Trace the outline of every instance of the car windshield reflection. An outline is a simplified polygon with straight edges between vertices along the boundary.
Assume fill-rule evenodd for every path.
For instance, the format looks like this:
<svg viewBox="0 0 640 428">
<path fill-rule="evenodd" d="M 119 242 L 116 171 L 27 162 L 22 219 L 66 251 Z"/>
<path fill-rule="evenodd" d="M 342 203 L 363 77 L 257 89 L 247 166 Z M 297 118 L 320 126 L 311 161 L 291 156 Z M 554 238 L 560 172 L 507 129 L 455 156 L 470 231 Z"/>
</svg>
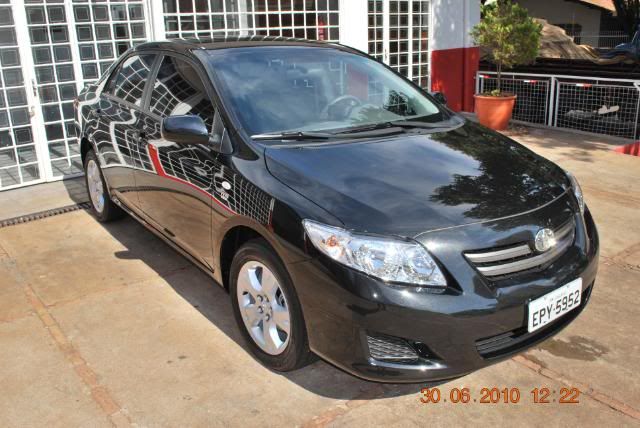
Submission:
<svg viewBox="0 0 640 428">
<path fill-rule="evenodd" d="M 209 63 L 217 78 L 219 88 L 239 117 L 240 122 L 249 135 L 271 134 L 286 132 L 325 132 L 406 120 L 429 122 L 437 122 L 449 117 L 447 113 L 419 89 L 380 63 L 364 56 L 327 47 L 303 48 L 292 46 L 280 47 L 265 47 L 260 49 L 238 48 L 207 51 Z"/>
</svg>

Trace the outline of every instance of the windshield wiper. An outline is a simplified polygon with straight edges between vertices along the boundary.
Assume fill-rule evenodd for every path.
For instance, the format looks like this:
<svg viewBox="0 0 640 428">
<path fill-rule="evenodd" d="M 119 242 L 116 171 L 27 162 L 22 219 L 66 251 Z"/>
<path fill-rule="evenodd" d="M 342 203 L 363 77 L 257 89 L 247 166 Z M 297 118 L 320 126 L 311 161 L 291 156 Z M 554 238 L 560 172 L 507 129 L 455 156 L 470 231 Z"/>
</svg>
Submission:
<svg viewBox="0 0 640 428">
<path fill-rule="evenodd" d="M 456 121 L 428 122 L 405 120 L 398 120 L 396 121 L 388 121 L 352 127 L 335 133 L 295 131 L 289 131 L 273 133 L 255 134 L 250 137 L 255 140 L 290 140 L 294 141 L 309 140 L 325 140 L 348 134 L 362 134 L 358 137 L 369 135 L 369 131 L 376 131 L 387 130 L 391 133 L 404 132 L 403 129 L 417 128 L 428 129 L 450 128 L 456 125 Z M 357 138 L 355 135 L 349 138 Z"/>
<path fill-rule="evenodd" d="M 396 127 L 396 128 L 400 127 L 395 125 L 391 122 L 379 122 L 381 123 L 370 124 L 359 126 L 351 127 L 342 131 L 337 132 L 334 134 L 344 134 L 357 133 L 371 131 L 386 129 Z"/>
<path fill-rule="evenodd" d="M 378 130 L 396 128 L 408 129 L 412 128 L 433 129 L 448 128 L 458 125 L 455 121 L 428 122 L 405 120 L 398 120 L 396 121 L 389 121 L 353 127 L 338 132 L 335 134 L 344 134 L 357 133 Z"/>
<path fill-rule="evenodd" d="M 399 120 L 397 121 L 387 122 L 388 126 L 392 126 L 406 128 L 420 128 L 429 129 L 448 128 L 457 125 L 456 121 L 447 120 L 449 121 L 433 122 L 428 122 L 405 120 Z"/>
<path fill-rule="evenodd" d="M 332 134 L 316 132 L 310 132 L 294 131 L 296 132 L 291 132 L 269 133 L 252 135 L 251 138 L 255 140 L 320 140 L 332 138 Z"/>
</svg>

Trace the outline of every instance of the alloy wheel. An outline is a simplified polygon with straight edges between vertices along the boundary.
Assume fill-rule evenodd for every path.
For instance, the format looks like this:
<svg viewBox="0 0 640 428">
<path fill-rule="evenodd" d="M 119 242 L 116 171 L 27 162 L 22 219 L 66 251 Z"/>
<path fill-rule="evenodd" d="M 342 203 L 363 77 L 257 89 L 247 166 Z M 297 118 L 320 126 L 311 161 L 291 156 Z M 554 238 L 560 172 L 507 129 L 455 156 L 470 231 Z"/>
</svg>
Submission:
<svg viewBox="0 0 640 428">
<path fill-rule="evenodd" d="M 92 159 L 90 159 L 87 164 L 87 183 L 90 196 L 94 209 L 99 213 L 103 212 L 105 205 L 104 188 L 99 168 L 96 162 Z"/>
<path fill-rule="evenodd" d="M 251 261 L 244 264 L 240 269 L 237 280 L 237 299 L 244 324 L 254 342 L 266 353 L 272 355 L 279 355 L 285 350 L 289 342 L 291 332 L 290 323 L 291 317 L 285 295 L 274 273 L 262 263 L 255 261 Z"/>
</svg>

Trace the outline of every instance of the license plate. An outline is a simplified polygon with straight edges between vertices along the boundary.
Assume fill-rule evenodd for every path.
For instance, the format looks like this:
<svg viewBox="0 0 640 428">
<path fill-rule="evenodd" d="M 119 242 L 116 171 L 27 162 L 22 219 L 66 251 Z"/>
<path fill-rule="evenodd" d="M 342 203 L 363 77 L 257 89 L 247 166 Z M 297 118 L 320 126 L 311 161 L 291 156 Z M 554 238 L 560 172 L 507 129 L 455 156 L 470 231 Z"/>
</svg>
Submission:
<svg viewBox="0 0 640 428">
<path fill-rule="evenodd" d="M 528 332 L 532 332 L 544 326 L 579 306 L 581 301 L 582 279 L 579 278 L 535 300 L 531 301 L 528 305 Z"/>
</svg>

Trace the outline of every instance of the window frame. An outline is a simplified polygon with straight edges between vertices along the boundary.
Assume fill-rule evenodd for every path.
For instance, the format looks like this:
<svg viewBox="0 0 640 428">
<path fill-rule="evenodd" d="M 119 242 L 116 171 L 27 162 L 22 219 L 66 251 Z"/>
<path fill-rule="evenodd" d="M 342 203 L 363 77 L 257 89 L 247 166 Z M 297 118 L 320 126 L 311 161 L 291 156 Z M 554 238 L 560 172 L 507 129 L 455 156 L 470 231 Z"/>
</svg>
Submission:
<svg viewBox="0 0 640 428">
<path fill-rule="evenodd" d="M 151 96 L 160 68 L 165 57 L 173 57 L 188 63 L 196 72 L 202 83 L 206 93 L 216 112 L 219 110 L 219 103 L 217 102 L 215 97 L 212 97 L 212 88 L 208 87 L 212 85 L 208 80 L 208 76 L 204 75 L 207 78 L 203 78 L 203 74 L 199 68 L 197 63 L 187 56 L 167 51 L 159 53 L 153 68 L 152 73 L 150 73 L 147 84 L 145 87 L 146 94 L 142 97 L 144 102 L 142 106 L 145 113 L 155 119 L 160 121 L 164 118 L 150 110 Z"/>
<path fill-rule="evenodd" d="M 167 56 L 175 57 L 189 63 L 195 70 L 201 80 L 204 84 L 205 90 L 216 111 L 219 115 L 223 124 L 223 128 L 231 146 L 228 148 L 235 152 L 237 144 L 237 138 L 234 138 L 232 134 L 238 134 L 238 129 L 235 121 L 230 115 L 215 86 L 212 75 L 207 69 L 200 58 L 196 55 L 189 56 L 189 55 L 168 50 L 155 48 L 156 49 L 136 50 L 122 56 L 112 64 L 113 70 L 101 76 L 104 80 L 100 95 L 108 99 L 144 114 L 157 121 L 161 122 L 163 118 L 149 110 L 151 98 L 151 91 L 163 59 Z M 143 91 L 143 101 L 141 105 L 136 105 L 106 92 L 106 88 L 112 79 L 120 69 L 123 63 L 129 58 L 134 55 L 138 56 L 143 55 L 155 55 L 154 63 Z M 241 135 L 240 140 L 245 140 Z"/>
<path fill-rule="evenodd" d="M 230 120 L 213 82 L 209 74 L 199 58 L 171 51 L 156 51 L 152 51 L 158 55 L 152 72 L 145 88 L 145 99 L 142 111 L 147 115 L 157 121 L 162 123 L 163 118 L 150 110 L 151 94 L 161 66 L 165 57 L 171 57 L 176 58 L 185 62 L 192 66 L 203 84 L 206 93 L 215 110 L 214 118 L 212 126 L 208 134 L 212 137 L 215 125 L 215 118 L 219 116 L 223 126 L 223 133 L 220 137 L 220 144 L 224 146 L 223 140 L 226 135 L 233 151 L 236 145 L 230 134 L 235 129 L 235 125 Z"/>
<path fill-rule="evenodd" d="M 111 71 L 105 81 L 101 94 L 106 98 L 133 109 L 143 112 L 150 86 L 151 77 L 155 76 L 159 64 L 158 60 L 162 57 L 158 52 L 149 50 L 150 51 L 133 51 L 123 56 L 114 67 L 113 71 Z M 142 91 L 141 104 L 139 105 L 134 104 L 115 95 L 109 92 L 108 92 L 110 83 L 114 80 L 122 68 L 123 64 L 130 58 L 134 56 L 141 56 L 144 55 L 155 55 L 152 66 L 151 66 L 149 75 Z"/>
</svg>

